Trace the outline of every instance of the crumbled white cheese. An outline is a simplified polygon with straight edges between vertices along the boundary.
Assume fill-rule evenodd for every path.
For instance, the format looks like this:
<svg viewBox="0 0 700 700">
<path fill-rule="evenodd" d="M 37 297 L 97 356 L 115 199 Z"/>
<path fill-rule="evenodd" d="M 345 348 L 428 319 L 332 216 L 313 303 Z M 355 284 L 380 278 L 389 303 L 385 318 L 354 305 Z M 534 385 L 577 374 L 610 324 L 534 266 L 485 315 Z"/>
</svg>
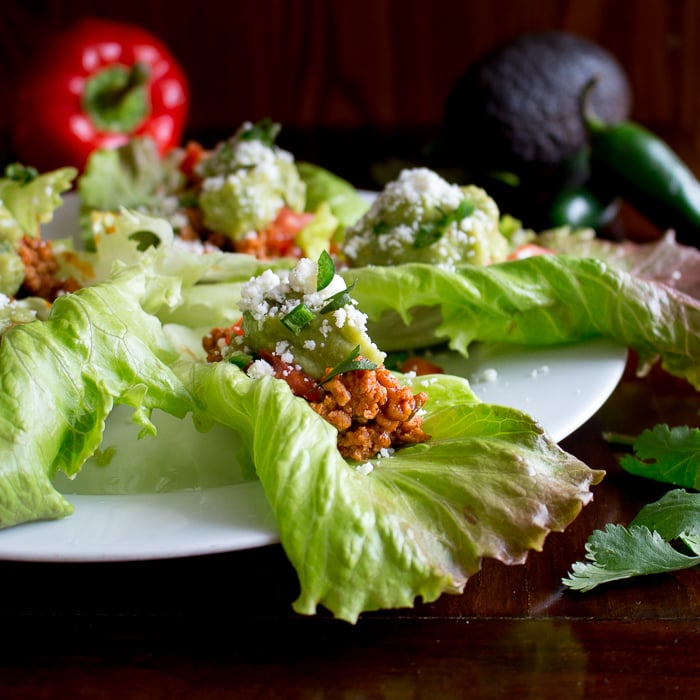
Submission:
<svg viewBox="0 0 700 700">
<path fill-rule="evenodd" d="M 250 378 L 255 379 L 261 378 L 265 376 L 274 376 L 274 368 L 269 363 L 264 360 L 259 359 L 252 362 L 246 373 Z"/>
<path fill-rule="evenodd" d="M 364 475 L 368 475 L 373 471 L 374 467 L 371 462 L 365 462 L 367 463 L 360 464 L 355 467 L 356 471 Z"/>
<path fill-rule="evenodd" d="M 498 371 L 494 368 L 485 368 L 471 375 L 470 379 L 473 383 L 477 383 L 494 382 L 498 379 Z"/>
</svg>

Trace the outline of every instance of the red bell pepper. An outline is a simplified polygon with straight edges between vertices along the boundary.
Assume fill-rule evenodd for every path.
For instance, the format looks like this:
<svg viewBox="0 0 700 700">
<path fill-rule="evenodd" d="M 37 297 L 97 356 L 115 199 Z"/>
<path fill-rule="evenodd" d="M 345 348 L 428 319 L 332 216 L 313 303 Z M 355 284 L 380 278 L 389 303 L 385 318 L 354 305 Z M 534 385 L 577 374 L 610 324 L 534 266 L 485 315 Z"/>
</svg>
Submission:
<svg viewBox="0 0 700 700">
<path fill-rule="evenodd" d="M 82 169 L 88 156 L 95 148 L 117 148 L 134 136 L 149 136 L 154 140 L 161 154 L 180 143 L 188 113 L 189 89 L 185 73 L 164 43 L 147 31 L 139 27 L 111 20 L 83 19 L 64 32 L 54 35 L 30 64 L 18 85 L 13 133 L 13 149 L 18 160 L 43 171 L 71 165 Z"/>
</svg>

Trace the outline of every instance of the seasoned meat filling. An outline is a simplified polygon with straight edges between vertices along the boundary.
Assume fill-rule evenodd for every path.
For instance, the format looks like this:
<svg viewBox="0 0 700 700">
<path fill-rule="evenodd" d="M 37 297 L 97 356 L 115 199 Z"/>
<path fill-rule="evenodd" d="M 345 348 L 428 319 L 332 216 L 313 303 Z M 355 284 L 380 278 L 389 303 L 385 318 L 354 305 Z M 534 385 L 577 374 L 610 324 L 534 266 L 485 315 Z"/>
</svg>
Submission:
<svg viewBox="0 0 700 700">
<path fill-rule="evenodd" d="M 338 375 L 323 385 L 326 392 L 323 400 L 309 403 L 315 411 L 338 429 L 338 449 L 344 457 L 356 460 L 364 460 L 375 456 L 383 450 L 398 446 L 426 441 L 430 437 L 422 430 L 420 410 L 428 398 L 424 391 L 414 395 L 410 388 L 401 386 L 392 374 L 384 368 L 373 370 L 358 370 Z"/>
<path fill-rule="evenodd" d="M 25 276 L 21 290 L 21 296 L 38 296 L 51 302 L 62 293 L 75 291 L 79 286 L 73 278 L 66 280 L 59 280 L 54 277 L 58 267 L 50 241 L 24 236 L 20 242 L 18 253 L 24 264 L 25 270 Z"/>
<path fill-rule="evenodd" d="M 287 381 L 295 395 L 305 398 L 313 409 L 338 430 L 338 448 L 343 457 L 359 461 L 369 459 L 386 450 L 404 445 L 427 441 L 430 437 L 422 429 L 422 418 L 420 410 L 428 398 L 424 391 L 414 395 L 410 387 L 401 386 L 395 377 L 385 367 L 369 370 L 354 370 L 340 374 L 320 385 L 298 368 L 288 364 L 272 353 L 263 352 L 260 357 L 270 364 L 275 377 Z M 227 328 L 214 328 L 202 340 L 208 362 L 222 361 L 222 349 L 229 345 L 232 335 L 240 332 L 238 325 Z"/>
</svg>

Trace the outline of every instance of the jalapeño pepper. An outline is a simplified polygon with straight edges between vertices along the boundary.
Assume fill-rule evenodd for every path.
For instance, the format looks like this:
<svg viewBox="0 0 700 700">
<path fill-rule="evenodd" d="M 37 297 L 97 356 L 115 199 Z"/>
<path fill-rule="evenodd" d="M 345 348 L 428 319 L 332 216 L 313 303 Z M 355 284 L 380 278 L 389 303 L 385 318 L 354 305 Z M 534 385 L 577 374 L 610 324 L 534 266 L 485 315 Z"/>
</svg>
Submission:
<svg viewBox="0 0 700 700">
<path fill-rule="evenodd" d="M 575 228 L 588 227 L 599 229 L 608 225 L 614 218 L 619 208 L 619 203 L 616 198 L 610 201 L 602 199 L 589 188 L 582 186 L 564 190 L 555 196 L 549 208 L 549 224 L 555 226 L 570 226 Z"/>
<path fill-rule="evenodd" d="M 691 170 L 667 143 L 639 124 L 629 121 L 608 125 L 589 113 L 586 107 L 585 100 L 590 84 L 583 97 L 583 117 L 589 134 L 592 179 L 599 183 L 603 182 L 661 229 L 674 229 L 678 241 L 700 247 L 700 183 Z"/>
</svg>

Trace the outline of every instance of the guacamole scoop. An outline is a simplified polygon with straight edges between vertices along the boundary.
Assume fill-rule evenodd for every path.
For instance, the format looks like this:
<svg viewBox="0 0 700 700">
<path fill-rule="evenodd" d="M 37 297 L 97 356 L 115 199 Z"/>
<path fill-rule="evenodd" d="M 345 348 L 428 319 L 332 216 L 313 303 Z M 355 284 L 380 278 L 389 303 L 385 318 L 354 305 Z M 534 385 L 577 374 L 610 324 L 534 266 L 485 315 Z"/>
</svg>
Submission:
<svg viewBox="0 0 700 700">
<path fill-rule="evenodd" d="M 268 269 L 242 286 L 239 306 L 243 314 L 243 335 L 233 339 L 230 351 L 257 356 L 262 349 L 278 356 L 287 364 L 299 367 L 313 379 L 321 380 L 329 369 L 339 366 L 350 357 L 359 356 L 376 365 L 384 363 L 385 355 L 372 341 L 366 331 L 367 316 L 357 309 L 357 303 L 350 295 L 351 290 L 335 271 L 329 255 L 323 253 L 319 262 L 303 257 L 292 270 L 283 269 L 275 271 Z M 253 363 L 253 372 L 264 371 L 265 362 Z"/>
<path fill-rule="evenodd" d="M 425 168 L 404 169 L 397 179 L 387 184 L 364 216 L 355 224 L 346 229 L 341 250 L 352 267 L 372 265 L 393 265 L 411 262 L 420 262 L 451 267 L 465 263 L 484 265 L 505 260 L 508 250 L 508 243 L 499 230 L 499 210 L 493 199 L 480 187 L 450 184 L 433 171 Z"/>
<path fill-rule="evenodd" d="M 209 156 L 201 161 L 196 170 L 203 179 L 199 201 L 205 226 L 210 229 L 224 234 L 236 242 L 252 231 L 258 231 L 271 223 L 283 207 L 287 206 L 295 211 L 303 211 L 306 199 L 306 186 L 299 174 L 292 155 L 276 145 L 250 123 L 245 123 L 232 138 L 219 144 Z"/>
</svg>

